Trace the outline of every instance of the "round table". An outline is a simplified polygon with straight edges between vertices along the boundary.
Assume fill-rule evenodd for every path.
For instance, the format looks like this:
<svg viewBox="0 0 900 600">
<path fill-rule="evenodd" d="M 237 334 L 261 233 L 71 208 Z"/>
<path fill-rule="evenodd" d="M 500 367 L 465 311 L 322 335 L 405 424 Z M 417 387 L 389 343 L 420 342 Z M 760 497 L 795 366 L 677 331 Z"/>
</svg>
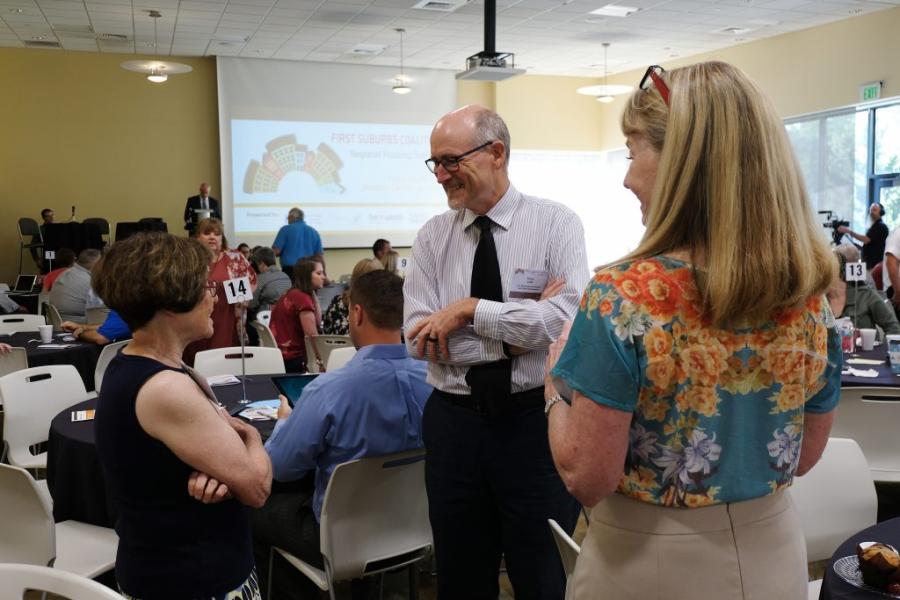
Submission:
<svg viewBox="0 0 900 600">
<path fill-rule="evenodd" d="M 861 531 L 851 537 L 842 544 L 833 555 L 825 574 L 819 598 L 821 600 L 872 600 L 888 598 L 887 596 L 858 588 L 845 581 L 833 571 L 832 565 L 835 561 L 843 557 L 856 554 L 856 547 L 858 543 L 866 541 L 876 541 L 900 547 L 900 517 L 879 523 Z"/>
<path fill-rule="evenodd" d="M 54 332 L 53 344 L 65 344 L 67 348 L 41 348 L 40 336 L 38 332 L 20 332 L 9 335 L 0 335 L 0 342 L 6 343 L 12 346 L 25 348 L 29 367 L 68 364 L 74 366 L 81 376 L 87 391 L 94 391 L 94 372 L 102 347 L 94 343 L 75 341 L 64 341 L 62 336 L 69 336 L 62 332 Z"/>
<path fill-rule="evenodd" d="M 54 502 L 53 513 L 56 522 L 72 519 L 106 527 L 114 527 L 117 513 L 112 494 L 108 492 L 94 440 L 94 421 L 71 422 L 72 411 L 96 408 L 97 399 L 91 399 L 75 405 L 61 412 L 51 422 L 48 440 L 47 479 L 50 492 Z M 272 375 L 247 375 L 246 390 L 250 401 L 277 398 L 277 391 L 271 382 Z M 231 414 L 241 411 L 242 385 L 217 386 L 212 388 L 218 399 Z M 276 422 L 268 420 L 251 422 L 260 432 L 264 440 L 269 438 Z"/>
</svg>

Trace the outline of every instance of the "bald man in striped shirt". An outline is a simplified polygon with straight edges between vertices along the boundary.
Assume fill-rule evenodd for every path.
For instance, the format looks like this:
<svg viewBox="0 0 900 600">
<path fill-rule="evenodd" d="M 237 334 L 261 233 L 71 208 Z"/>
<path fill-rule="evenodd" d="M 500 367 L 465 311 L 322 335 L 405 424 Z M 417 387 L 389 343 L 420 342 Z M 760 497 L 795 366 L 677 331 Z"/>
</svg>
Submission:
<svg viewBox="0 0 900 600">
<path fill-rule="evenodd" d="M 426 479 L 438 572 L 438 596 L 441 600 L 497 598 L 499 561 L 503 555 L 517 600 L 564 598 L 565 578 L 546 519 L 553 518 L 571 533 L 580 507 L 568 493 L 556 471 L 549 451 L 543 392 L 543 369 L 548 347 L 574 315 L 589 276 L 581 221 L 571 210 L 557 203 L 522 194 L 508 181 L 510 143 L 507 126 L 495 112 L 480 106 L 468 106 L 443 116 L 433 128 L 428 166 L 446 192 L 450 210 L 429 220 L 417 234 L 404 288 L 404 322 L 409 353 L 428 361 L 428 382 L 435 388 L 422 417 L 426 451 Z"/>
</svg>

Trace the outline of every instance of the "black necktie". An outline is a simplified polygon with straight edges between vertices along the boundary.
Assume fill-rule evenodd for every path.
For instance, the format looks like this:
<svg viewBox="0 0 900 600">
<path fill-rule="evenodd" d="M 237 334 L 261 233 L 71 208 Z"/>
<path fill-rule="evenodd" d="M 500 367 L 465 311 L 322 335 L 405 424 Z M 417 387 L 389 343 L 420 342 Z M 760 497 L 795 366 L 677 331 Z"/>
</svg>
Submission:
<svg viewBox="0 0 900 600">
<path fill-rule="evenodd" d="M 503 302 L 502 283 L 496 248 L 491 229 L 492 221 L 486 216 L 476 217 L 474 224 L 480 229 L 480 237 L 475 253 L 471 281 L 471 296 L 475 298 Z M 473 396 L 483 412 L 491 415 L 507 401 L 510 393 L 512 364 L 510 359 L 505 359 L 496 362 L 470 367 L 466 375 L 466 381 L 472 391 Z"/>
</svg>

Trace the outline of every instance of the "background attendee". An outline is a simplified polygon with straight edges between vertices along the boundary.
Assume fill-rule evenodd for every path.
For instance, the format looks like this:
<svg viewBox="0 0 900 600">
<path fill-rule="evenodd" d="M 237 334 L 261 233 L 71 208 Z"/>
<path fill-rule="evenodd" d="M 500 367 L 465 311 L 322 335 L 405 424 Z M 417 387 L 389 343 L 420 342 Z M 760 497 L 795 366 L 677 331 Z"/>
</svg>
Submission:
<svg viewBox="0 0 900 600">
<path fill-rule="evenodd" d="M 838 265 L 837 277 L 828 291 L 827 296 L 833 312 L 837 317 L 850 317 L 856 328 L 874 328 L 878 325 L 885 334 L 900 334 L 900 324 L 892 308 L 874 289 L 864 282 L 847 282 L 845 266 L 848 262 L 853 263 L 860 261 L 860 253 L 858 248 L 851 244 L 842 244 L 834 249 Z"/>
<path fill-rule="evenodd" d="M 356 278 L 351 289 L 350 335 L 358 352 L 340 372 L 323 374 L 307 386 L 293 413 L 283 397 L 275 430 L 265 445 L 272 459 L 274 477 L 280 481 L 295 481 L 314 471 L 314 483 L 307 478 L 302 492 L 273 493 L 266 505 L 251 516 L 257 562 L 260 568 L 268 563 L 270 545 L 285 548 L 302 559 L 323 568 L 319 543 L 319 523 L 325 489 L 336 465 L 357 458 L 382 455 L 422 447 L 421 425 L 423 408 L 432 388 L 427 384 L 425 364 L 409 357 L 400 335 L 403 314 L 402 279 L 378 269 Z M 274 579 L 287 589 L 270 592 L 274 598 L 318 598 L 317 588 L 303 576 L 290 578 L 290 573 L 279 571 Z"/>
<path fill-rule="evenodd" d="M 563 599 L 566 579 L 546 520 L 553 517 L 566 531 L 573 531 L 579 510 L 578 502 L 566 491 L 550 457 L 544 412 L 542 367 L 548 347 L 575 312 L 588 272 L 582 225 L 573 211 L 559 204 L 520 193 L 508 180 L 510 141 L 507 126 L 497 114 L 483 107 L 468 106 L 442 117 L 432 130 L 430 167 L 446 194 L 451 210 L 429 220 L 417 235 L 404 287 L 406 340 L 411 352 L 429 359 L 428 380 L 436 388 L 425 408 L 423 427 L 427 451 L 426 481 L 438 572 L 439 598 L 496 598 L 499 592 L 498 569 L 503 554 L 516 599 Z M 509 296 L 516 269 L 535 269 L 562 280 L 559 293 L 552 298 L 517 301 Z"/>
<path fill-rule="evenodd" d="M 42 236 L 32 236 L 31 243 L 40 243 L 45 235 L 45 226 L 53 223 L 55 214 L 53 210 L 48 208 L 46 208 L 41 211 L 41 223 L 38 225 Z M 44 264 L 43 249 L 42 247 L 30 248 L 31 255 L 33 259 L 41 272 L 47 272 Z"/>
<path fill-rule="evenodd" d="M 262 246 L 254 249 L 251 262 L 257 265 L 259 272 L 256 288 L 253 299 L 250 303 L 251 316 L 262 310 L 271 310 L 273 306 L 278 300 L 292 285 L 291 279 L 277 266 L 275 254 L 271 248 Z"/>
<path fill-rule="evenodd" d="M 186 202 L 184 213 L 184 219 L 185 223 L 184 228 L 188 231 L 188 235 L 193 236 L 198 224 L 202 219 L 198 217 L 197 209 L 210 209 L 210 217 L 221 221 L 222 217 L 218 200 L 210 196 L 211 186 L 207 183 L 201 183 L 199 189 L 199 194 L 188 198 Z"/>
<path fill-rule="evenodd" d="M 315 357 L 306 357 L 305 337 L 314 337 L 318 335 L 321 321 L 321 310 L 315 293 L 325 285 L 324 269 L 320 261 L 313 258 L 304 258 L 297 262 L 294 272 L 292 286 L 277 302 L 272 310 L 270 328 L 282 352 L 287 372 L 307 372 L 307 358 L 316 360 L 320 372 L 326 368 L 317 352 Z"/>
<path fill-rule="evenodd" d="M 351 274 L 351 282 L 344 291 L 333 298 L 323 315 L 323 333 L 330 335 L 349 335 L 349 322 L 348 321 L 350 298 L 353 281 L 362 275 L 377 270 L 384 270 L 383 264 L 378 259 L 364 259 L 357 262 Z"/>
<path fill-rule="evenodd" d="M 86 308 L 96 304 L 91 286 L 91 270 L 100 258 L 101 254 L 99 250 L 89 248 L 83 250 L 79 253 L 75 264 L 57 277 L 49 294 L 49 303 L 55 306 L 58 310 L 62 319 L 83 324 L 86 320 Z"/>
<path fill-rule="evenodd" d="M 754 84 L 737 68 L 713 61 L 666 72 L 653 66 L 626 105 L 622 120 L 630 161 L 624 184 L 637 196 L 647 230 L 638 247 L 622 260 L 598 271 L 587 288 L 574 324 L 552 348 L 548 368 L 565 346 L 553 372 L 572 403 L 561 402 L 552 378 L 545 383 L 552 454 L 567 487 L 590 511 L 590 525 L 570 581 L 574 599 L 669 598 L 759 598 L 793 600 L 808 596 L 805 539 L 786 487 L 816 464 L 826 444 L 840 390 L 841 349 L 822 295 L 834 275 L 835 263 L 812 213 L 799 168 L 779 115 Z"/>
<path fill-rule="evenodd" d="M 56 258 L 50 262 L 54 268 L 44 276 L 42 284 L 42 291 L 46 293 L 50 292 L 57 278 L 64 272 L 74 264 L 76 257 L 74 251 L 68 248 L 60 248 L 56 253 Z"/>
<path fill-rule="evenodd" d="M 323 249 L 319 233 L 312 227 L 305 223 L 303 211 L 295 207 L 290 209 L 287 218 L 288 224 L 280 228 L 273 243 L 273 250 L 280 259 L 282 269 L 289 277 L 293 277 L 293 268 L 299 259 L 307 257 L 316 257 L 324 265 L 323 258 Z"/>
<path fill-rule="evenodd" d="M 372 249 L 373 253 L 375 259 L 381 261 L 385 253 L 391 251 L 392 247 L 390 241 L 380 238 L 374 242 Z"/>
<path fill-rule="evenodd" d="M 111 310 L 102 324 L 80 324 L 65 320 L 62 324 L 62 329 L 71 333 L 77 340 L 90 342 L 101 345 L 124 340 L 131 338 L 131 332 L 128 326 L 115 310 Z"/>
<path fill-rule="evenodd" d="M 862 252 L 862 257 L 866 264 L 866 269 L 870 270 L 882 261 L 885 249 L 885 243 L 889 233 L 889 229 L 882 219 L 885 213 L 882 204 L 874 203 L 869 206 L 869 219 L 873 222 L 864 235 L 858 233 L 845 226 L 839 226 L 837 231 L 847 234 L 863 243 Z"/>
<path fill-rule="evenodd" d="M 384 254 L 381 260 L 385 270 L 393 274 L 398 275 L 399 253 L 393 250 L 390 250 Z"/>
<path fill-rule="evenodd" d="M 209 388 L 186 370 L 180 359 L 187 344 L 213 334 L 210 314 L 216 299 L 207 286 L 209 254 L 197 241 L 158 233 L 138 234 L 111 246 L 93 279 L 99 293 L 133 330 L 134 340 L 112 360 L 106 372 L 98 402 L 95 429 L 97 451 L 118 510 L 116 526 L 119 538 L 116 566 L 117 585 L 132 598 L 259 598 L 258 578 L 254 570 L 249 522 L 244 506 L 263 506 L 271 487 L 271 465 L 257 429 L 224 413 Z"/>
<path fill-rule="evenodd" d="M 900 314 L 900 228 L 895 228 L 889 234 L 885 244 L 885 252 L 882 267 L 882 274 L 883 288 L 887 296 L 893 304 L 894 309 L 896 313 Z"/>
<path fill-rule="evenodd" d="M 238 244 L 237 251 L 239 252 L 246 258 L 250 261 L 250 256 L 251 250 L 248 244 L 244 243 Z"/>
<path fill-rule="evenodd" d="M 213 336 L 192 342 L 185 350 L 184 361 L 192 366 L 195 353 L 209 349 L 236 346 L 242 344 L 239 336 L 244 332 L 240 322 L 247 303 L 228 305 L 224 281 L 248 276 L 252 291 L 256 288 L 257 276 L 241 253 L 228 250 L 222 223 L 217 219 L 207 219 L 198 223 L 195 234 L 196 238 L 210 250 L 212 259 L 208 277 L 208 281 L 214 284 L 218 300 L 213 309 L 212 318 L 214 326 Z"/>
</svg>

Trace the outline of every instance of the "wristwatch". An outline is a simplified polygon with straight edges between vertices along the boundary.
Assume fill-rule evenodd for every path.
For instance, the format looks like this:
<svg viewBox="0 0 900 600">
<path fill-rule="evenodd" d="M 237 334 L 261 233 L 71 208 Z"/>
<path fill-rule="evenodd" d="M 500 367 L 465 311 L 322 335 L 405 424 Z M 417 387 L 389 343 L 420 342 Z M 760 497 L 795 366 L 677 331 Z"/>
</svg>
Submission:
<svg viewBox="0 0 900 600">
<path fill-rule="evenodd" d="M 545 407 L 544 409 L 545 415 L 549 415 L 549 413 L 553 406 L 557 403 L 564 400 L 560 394 L 557 393 L 552 396 L 548 398 L 545 398 Z"/>
</svg>

